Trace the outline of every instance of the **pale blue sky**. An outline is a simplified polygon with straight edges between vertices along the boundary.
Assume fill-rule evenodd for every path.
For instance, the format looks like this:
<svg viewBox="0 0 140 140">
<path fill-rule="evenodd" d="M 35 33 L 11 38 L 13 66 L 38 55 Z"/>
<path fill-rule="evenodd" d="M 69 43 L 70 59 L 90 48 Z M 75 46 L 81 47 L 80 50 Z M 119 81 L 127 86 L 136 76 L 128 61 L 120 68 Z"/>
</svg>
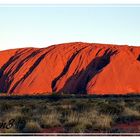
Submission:
<svg viewBox="0 0 140 140">
<path fill-rule="evenodd" d="M 75 7 L 64 5 L 66 6 L 62 6 L 57 6 L 27 6 L 29 7 L 22 6 L 18 7 L 18 6 L 7 7 L 1 6 L 0 9 L 0 49 L 27 47 L 33 46 L 34 47 L 44 47 L 55 44 L 60 43 L 80 41 L 85 42 L 106 43 L 135 45 L 140 46 L 140 7 L 133 7 L 125 6 L 127 7 L 120 6 L 122 7 L 100 6 L 86 6 L 73 6 Z"/>
</svg>

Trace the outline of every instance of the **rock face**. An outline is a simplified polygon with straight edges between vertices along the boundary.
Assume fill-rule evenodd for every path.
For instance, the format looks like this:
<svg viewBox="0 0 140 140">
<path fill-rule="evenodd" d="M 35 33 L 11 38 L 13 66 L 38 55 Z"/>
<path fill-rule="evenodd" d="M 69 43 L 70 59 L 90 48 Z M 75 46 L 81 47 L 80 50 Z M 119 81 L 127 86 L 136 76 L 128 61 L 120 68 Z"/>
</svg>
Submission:
<svg viewBox="0 0 140 140">
<path fill-rule="evenodd" d="M 119 94 L 136 93 L 140 93 L 140 49 L 139 47 L 115 45 L 102 44 L 86 43 L 77 42 L 73 43 L 70 43 L 55 45 L 45 48 L 27 48 L 8 50 L 0 52 L 0 92 L 10 94 L 16 94 L 20 95 L 29 94 L 49 94 L 53 92 L 60 92 L 76 94 Z"/>
</svg>

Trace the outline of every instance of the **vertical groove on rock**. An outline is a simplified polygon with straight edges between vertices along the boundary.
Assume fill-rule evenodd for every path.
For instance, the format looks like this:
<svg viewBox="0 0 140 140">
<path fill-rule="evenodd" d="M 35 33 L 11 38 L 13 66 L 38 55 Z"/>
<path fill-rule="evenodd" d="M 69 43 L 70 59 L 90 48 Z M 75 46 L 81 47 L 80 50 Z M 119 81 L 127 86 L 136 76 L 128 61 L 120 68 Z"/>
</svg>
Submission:
<svg viewBox="0 0 140 140">
<path fill-rule="evenodd" d="M 139 62 L 140 60 L 140 54 L 137 59 Z"/>
<path fill-rule="evenodd" d="M 107 49 L 104 54 L 100 57 L 95 57 L 86 68 L 75 75 L 72 75 L 66 82 L 62 89 L 59 90 L 59 92 L 64 92 L 68 93 L 70 92 L 72 93 L 87 94 L 86 88 L 89 81 L 94 78 L 95 75 L 99 73 L 102 69 L 110 63 L 110 57 L 115 54 L 117 53 L 117 51 L 113 51 L 109 49 Z M 77 83 L 75 90 L 71 85 L 75 84 L 73 83 Z M 70 87 L 71 87 L 71 89 L 67 88 Z"/>
<path fill-rule="evenodd" d="M 14 56 L 11 56 L 9 60 L 1 67 L 0 78 L 0 92 L 6 93 L 8 90 L 10 84 L 9 79 L 10 81 L 9 74 L 11 71 L 10 69 L 8 73 L 4 73 L 5 71 L 8 67 L 10 65 L 18 59 L 21 55 L 21 54 L 26 52 L 28 50 L 18 50 Z"/>
<path fill-rule="evenodd" d="M 30 68 L 28 72 L 18 81 L 14 84 L 14 85 L 10 90 L 8 93 L 11 94 L 19 84 L 27 78 L 35 69 L 44 58 L 46 55 L 48 53 L 54 49 L 53 47 L 52 49 L 51 49 L 40 56 Z"/>
<path fill-rule="evenodd" d="M 58 77 L 56 77 L 52 82 L 52 86 L 51 84 L 52 90 L 54 93 L 56 90 L 55 86 L 57 82 L 62 76 L 66 74 L 71 64 L 74 59 L 79 53 L 80 51 L 86 48 L 85 46 L 84 48 L 83 48 L 79 50 L 71 56 L 69 60 L 67 61 L 66 65 L 63 70 Z"/>
</svg>

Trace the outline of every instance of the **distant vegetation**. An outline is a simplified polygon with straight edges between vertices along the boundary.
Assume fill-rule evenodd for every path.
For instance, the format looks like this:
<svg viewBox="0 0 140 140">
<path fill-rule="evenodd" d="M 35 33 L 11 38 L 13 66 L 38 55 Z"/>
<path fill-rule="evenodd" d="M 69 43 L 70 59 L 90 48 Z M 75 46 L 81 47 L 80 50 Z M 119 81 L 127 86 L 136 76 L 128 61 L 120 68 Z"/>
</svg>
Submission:
<svg viewBox="0 0 140 140">
<path fill-rule="evenodd" d="M 128 124 L 136 121 L 140 121 L 140 96 L 98 96 L 91 96 L 59 95 L 54 94 L 51 96 L 24 96 L 0 97 L 0 132 L 3 133 L 59 133 L 63 132 L 64 133 L 106 133 L 104 132 L 113 133 L 119 133 L 140 132 L 140 126 L 136 129 L 131 129 L 131 124 L 129 129 L 124 129 L 118 126 L 121 124 Z"/>
</svg>

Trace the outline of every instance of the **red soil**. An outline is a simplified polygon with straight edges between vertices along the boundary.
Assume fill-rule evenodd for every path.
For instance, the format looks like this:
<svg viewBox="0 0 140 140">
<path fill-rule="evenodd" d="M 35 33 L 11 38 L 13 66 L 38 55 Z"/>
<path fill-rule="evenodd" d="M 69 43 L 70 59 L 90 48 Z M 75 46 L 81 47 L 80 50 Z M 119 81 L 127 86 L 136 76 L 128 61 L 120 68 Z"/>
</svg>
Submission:
<svg viewBox="0 0 140 140">
<path fill-rule="evenodd" d="M 65 131 L 63 127 L 55 127 L 53 128 L 49 128 L 43 129 L 41 133 L 63 133 Z"/>
<path fill-rule="evenodd" d="M 55 92 L 75 93 L 100 94 L 119 94 L 136 93 L 140 93 L 140 47 L 127 46 L 115 45 L 102 44 L 84 43 L 76 42 L 74 43 L 70 43 L 55 45 L 45 48 L 28 48 L 9 50 L 0 52 L 0 92 L 7 93 L 14 93 L 19 95 L 28 94 L 44 94 Z"/>
<path fill-rule="evenodd" d="M 117 129 L 123 132 L 132 133 L 140 133 L 140 121 L 136 121 L 127 123 L 116 124 L 113 128 L 113 129 Z"/>
</svg>

